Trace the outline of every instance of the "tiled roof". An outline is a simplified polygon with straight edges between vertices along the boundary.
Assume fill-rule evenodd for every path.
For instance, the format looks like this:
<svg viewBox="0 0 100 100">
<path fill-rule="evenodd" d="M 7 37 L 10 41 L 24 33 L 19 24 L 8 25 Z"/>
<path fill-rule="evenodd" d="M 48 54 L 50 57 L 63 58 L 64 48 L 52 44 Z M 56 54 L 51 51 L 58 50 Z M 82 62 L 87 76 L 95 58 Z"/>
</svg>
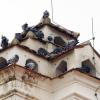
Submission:
<svg viewBox="0 0 100 100">
<path fill-rule="evenodd" d="M 65 34 L 66 35 L 68 35 L 74 38 L 78 38 L 78 37 L 80 34 L 76 32 L 68 30 L 69 29 L 66 29 L 60 25 L 57 24 L 57 25 L 53 23 L 49 22 L 51 23 L 43 23 L 41 22 L 34 27 L 39 28 L 41 28 L 46 25 L 47 25 Z"/>
</svg>

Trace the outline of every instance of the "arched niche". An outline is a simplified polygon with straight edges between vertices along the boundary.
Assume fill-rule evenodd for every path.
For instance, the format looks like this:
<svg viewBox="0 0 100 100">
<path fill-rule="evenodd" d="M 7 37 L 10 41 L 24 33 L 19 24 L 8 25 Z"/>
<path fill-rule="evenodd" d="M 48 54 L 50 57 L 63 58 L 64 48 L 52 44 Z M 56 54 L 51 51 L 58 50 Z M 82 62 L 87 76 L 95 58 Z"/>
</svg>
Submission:
<svg viewBox="0 0 100 100">
<path fill-rule="evenodd" d="M 67 62 L 63 60 L 63 61 L 60 62 L 56 69 L 56 75 L 58 76 L 65 73 L 67 70 Z"/>
<path fill-rule="evenodd" d="M 88 58 L 87 60 L 81 62 L 83 63 L 81 65 L 83 66 L 80 68 L 82 72 L 95 76 L 96 75 L 96 71 L 95 67 L 91 62 Z"/>
</svg>

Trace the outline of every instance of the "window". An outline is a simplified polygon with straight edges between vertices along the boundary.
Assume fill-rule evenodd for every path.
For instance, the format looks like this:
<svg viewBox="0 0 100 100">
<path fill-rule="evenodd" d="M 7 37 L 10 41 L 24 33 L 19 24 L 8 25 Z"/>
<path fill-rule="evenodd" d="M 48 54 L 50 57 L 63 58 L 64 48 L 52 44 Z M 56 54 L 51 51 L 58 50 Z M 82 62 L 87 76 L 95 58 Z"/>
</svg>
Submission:
<svg viewBox="0 0 100 100">
<path fill-rule="evenodd" d="M 67 62 L 63 60 L 63 62 L 62 60 L 56 69 L 56 75 L 58 76 L 66 72 L 67 70 Z"/>
</svg>

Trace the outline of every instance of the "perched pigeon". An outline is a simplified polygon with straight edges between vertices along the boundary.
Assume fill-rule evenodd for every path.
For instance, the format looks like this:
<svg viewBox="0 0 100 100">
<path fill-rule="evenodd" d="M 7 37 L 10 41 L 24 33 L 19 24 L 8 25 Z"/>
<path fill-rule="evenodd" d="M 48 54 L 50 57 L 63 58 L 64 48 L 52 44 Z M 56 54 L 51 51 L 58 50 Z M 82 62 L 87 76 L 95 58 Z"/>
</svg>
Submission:
<svg viewBox="0 0 100 100">
<path fill-rule="evenodd" d="M 47 56 L 49 54 L 48 51 L 43 48 L 39 48 L 37 53 L 41 56 Z"/>
<path fill-rule="evenodd" d="M 48 36 L 48 40 L 50 43 L 53 39 L 52 36 Z"/>
<path fill-rule="evenodd" d="M 14 55 L 14 57 L 12 57 L 12 58 L 8 60 L 8 64 L 16 64 L 18 62 L 19 58 L 19 56 L 18 55 Z"/>
<path fill-rule="evenodd" d="M 20 33 L 16 33 L 15 36 L 16 39 L 20 41 L 22 40 L 22 34 Z"/>
<path fill-rule="evenodd" d="M 44 33 L 41 31 L 40 31 L 36 32 L 36 34 L 37 38 L 42 39 L 44 38 Z"/>
<path fill-rule="evenodd" d="M 57 45 L 61 46 L 65 46 L 66 44 L 66 43 L 63 39 L 62 37 L 57 36 L 55 37 L 54 38 L 54 43 Z"/>
<path fill-rule="evenodd" d="M 4 48 L 8 47 L 8 42 L 9 40 L 4 36 L 2 36 L 1 41 L 1 47 Z"/>
<path fill-rule="evenodd" d="M 58 47 L 54 49 L 52 53 L 57 54 L 61 53 L 63 50 L 61 47 Z"/>
<path fill-rule="evenodd" d="M 28 24 L 26 23 L 22 25 L 23 32 L 24 31 L 28 31 L 29 29 Z"/>
<path fill-rule="evenodd" d="M 46 10 L 43 14 L 43 18 L 48 18 L 49 16 L 49 12 Z"/>
<path fill-rule="evenodd" d="M 37 65 L 37 63 L 31 59 L 27 59 L 25 65 L 26 67 L 31 69 L 32 70 L 36 69 Z"/>
<path fill-rule="evenodd" d="M 68 46 L 71 47 L 75 46 L 78 42 L 77 40 L 69 40 L 68 42 Z"/>
<path fill-rule="evenodd" d="M 35 68 L 35 64 L 31 62 L 29 63 L 27 63 L 26 66 L 31 69 L 34 69 Z"/>
<path fill-rule="evenodd" d="M 86 73 L 90 73 L 91 70 L 90 67 L 85 65 L 86 66 L 82 66 L 80 69 L 80 71 Z"/>
<path fill-rule="evenodd" d="M 35 33 L 38 32 L 38 29 L 34 27 L 31 27 L 30 30 L 31 31 Z"/>
<path fill-rule="evenodd" d="M 0 68 L 6 67 L 8 64 L 7 65 L 7 60 L 5 58 L 1 57 L 0 58 Z"/>
</svg>

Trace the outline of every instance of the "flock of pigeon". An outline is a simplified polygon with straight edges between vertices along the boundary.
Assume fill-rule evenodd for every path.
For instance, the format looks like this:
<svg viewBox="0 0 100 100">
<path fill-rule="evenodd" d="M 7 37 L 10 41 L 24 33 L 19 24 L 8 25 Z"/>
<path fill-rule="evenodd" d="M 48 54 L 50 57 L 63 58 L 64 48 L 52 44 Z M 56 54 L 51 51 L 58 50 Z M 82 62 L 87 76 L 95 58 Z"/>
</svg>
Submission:
<svg viewBox="0 0 100 100">
<path fill-rule="evenodd" d="M 13 57 L 8 60 L 4 59 L 6 58 L 0 57 L 0 68 L 8 66 L 10 64 L 16 64 L 18 62 L 19 58 L 19 56 L 18 55 L 14 55 Z"/>
<path fill-rule="evenodd" d="M 6 58 L 0 57 L 0 68 L 3 68 L 9 66 L 7 65 L 12 65 L 16 64 L 19 60 L 19 57 L 16 53 L 13 57 L 8 60 L 4 59 Z M 38 64 L 34 61 L 31 59 L 27 59 L 25 65 L 25 67 L 31 69 L 31 70 L 35 70 L 38 66 Z"/>
<path fill-rule="evenodd" d="M 77 40 L 71 40 L 67 43 L 60 37 L 55 37 L 54 39 L 50 36 L 48 36 L 48 41 L 50 42 L 54 42 L 58 47 L 56 48 L 50 53 L 46 50 L 43 48 L 39 48 L 37 52 L 38 55 L 46 57 L 52 57 L 52 55 L 56 55 L 61 54 L 61 53 L 71 49 L 72 48 L 77 44 Z M 5 58 L 1 57 L 0 58 L 0 68 L 2 68 L 8 66 L 10 64 L 16 64 L 18 62 L 19 58 L 19 57 L 16 53 L 11 59 L 7 60 Z M 31 59 L 27 59 L 25 65 L 25 67 L 30 69 L 33 70 L 37 69 L 38 65 L 36 62 Z M 56 70 L 59 75 L 60 75 L 66 72 L 67 70 L 67 66 L 65 62 L 61 62 L 58 66 Z M 6 37 L 2 36 L 1 48 L 2 47 L 4 49 L 8 47 L 9 43 L 8 44 L 8 39 Z M 78 69 L 78 70 L 85 73 L 90 73 L 91 70 L 89 66 L 83 66 Z M 44 36 L 42 32 L 40 30 L 39 34 L 36 35 L 39 36 L 39 39 L 42 39 Z M 17 33 L 16 36 L 17 40 L 18 38 L 20 42 L 22 37 L 23 36 L 20 36 L 22 35 Z M 58 41 L 59 39 L 59 43 Z"/>
<path fill-rule="evenodd" d="M 13 57 L 8 60 L 4 59 L 6 58 L 0 57 L 0 68 L 3 68 L 9 66 L 7 65 L 12 65 L 16 64 L 19 60 L 19 57 L 16 53 Z M 67 72 L 67 62 L 65 61 L 61 61 L 57 68 L 56 69 L 56 74 L 58 75 L 65 74 L 63 73 Z M 27 68 L 31 70 L 35 70 L 36 72 L 36 68 L 38 71 L 38 64 L 34 61 L 31 59 L 27 59 L 25 64 L 25 68 Z M 78 69 L 78 70 L 84 73 L 90 73 L 91 70 L 89 66 L 83 66 L 79 68 Z"/>
<path fill-rule="evenodd" d="M 69 50 L 75 46 L 78 42 L 77 39 L 73 40 L 70 40 L 66 43 L 61 37 L 57 36 L 53 38 L 52 36 L 48 36 L 47 39 L 46 43 L 47 42 L 49 42 L 55 45 L 57 47 L 51 52 L 49 52 L 43 48 L 39 48 L 36 52 L 39 56 L 42 56 L 46 58 L 52 58 L 56 55 L 58 55 L 62 53 L 67 51 L 68 50 Z M 21 42 L 26 36 L 26 34 L 28 31 L 32 31 L 33 33 L 34 35 L 35 33 L 36 38 L 40 40 L 43 40 L 44 36 L 44 33 L 43 32 L 39 30 L 34 27 L 28 27 L 28 24 L 24 24 L 22 27 L 24 34 L 18 33 L 15 34 L 15 38 L 19 41 Z M 11 59 L 7 60 L 5 58 L 1 57 L 0 58 L 0 68 L 6 67 L 7 66 L 11 64 L 16 64 L 18 62 L 19 58 L 19 57 L 16 53 Z M 25 65 L 25 67 L 30 69 L 33 70 L 37 69 L 38 65 L 36 62 L 31 59 L 27 59 Z M 4 49 L 8 47 L 9 47 L 8 39 L 4 36 L 3 35 L 1 41 L 1 45 L 2 49 Z M 57 70 L 61 69 L 60 70 L 60 73 L 64 73 L 64 71 L 67 71 L 67 65 L 66 68 L 63 64 L 62 68 L 58 67 Z M 48 14 L 45 16 L 44 17 L 48 16 Z"/>
<path fill-rule="evenodd" d="M 40 56 L 42 56 L 46 58 L 51 58 L 55 57 L 55 56 L 63 53 L 71 49 L 76 46 L 76 45 L 78 42 L 78 40 L 76 38 L 72 40 L 70 40 L 66 43 L 61 37 L 57 36 L 56 37 L 48 36 L 46 42 L 52 43 L 52 44 L 56 45 L 56 48 L 51 52 L 49 52 L 43 48 L 39 48 L 38 51 L 35 52 Z M 33 32 L 34 36 L 35 34 L 35 38 L 36 38 L 40 41 L 44 41 L 44 33 L 42 31 L 35 27 L 29 27 L 27 23 L 26 22 L 23 26 L 22 24 L 22 28 L 23 32 L 21 33 L 17 33 L 15 34 L 15 38 L 20 42 L 25 39 L 26 35 L 29 31 Z M 0 58 L 0 68 L 2 68 L 8 66 L 10 64 L 16 64 L 18 62 L 19 58 L 19 57 L 16 53 L 11 59 L 7 60 L 5 58 L 1 57 Z M 30 68 L 31 70 L 35 70 L 38 66 L 38 64 L 34 61 L 31 59 L 27 59 L 25 65 L 26 68 Z M 67 66 L 66 62 L 62 61 L 58 66 L 57 69 L 58 73 L 60 71 L 61 74 L 67 71 Z M 2 49 L 4 49 L 8 47 L 9 46 L 8 39 L 4 36 L 3 35 L 1 41 L 1 45 Z M 83 72 L 88 73 L 90 72 L 90 68 L 87 66 L 82 66 L 79 70 Z M 49 16 L 49 15 L 48 11 L 45 11 L 43 17 L 44 18 L 50 17 Z"/>
<path fill-rule="evenodd" d="M 66 43 L 61 37 L 57 36 L 56 36 L 53 38 L 52 36 L 48 36 L 46 43 L 47 42 L 51 43 L 57 47 L 51 52 L 49 52 L 43 48 L 39 48 L 38 51 L 36 51 L 39 56 L 42 56 L 46 58 L 52 58 L 56 55 L 58 55 L 71 49 L 78 43 L 77 39 L 70 40 Z M 35 33 L 36 38 L 41 41 L 41 40 L 44 41 L 43 39 L 44 37 L 44 33 L 42 31 L 38 30 L 37 29 L 32 27 L 28 27 L 28 24 L 24 24 L 22 27 L 22 28 L 24 32 L 24 34 L 18 33 L 15 34 L 15 38 L 19 41 L 21 42 L 24 38 L 25 40 L 26 35 L 25 32 L 32 31 L 33 33 L 34 35 Z M 9 46 L 8 39 L 4 36 L 3 35 L 1 41 L 1 45 L 2 49 L 4 49 L 8 47 Z"/>
</svg>

